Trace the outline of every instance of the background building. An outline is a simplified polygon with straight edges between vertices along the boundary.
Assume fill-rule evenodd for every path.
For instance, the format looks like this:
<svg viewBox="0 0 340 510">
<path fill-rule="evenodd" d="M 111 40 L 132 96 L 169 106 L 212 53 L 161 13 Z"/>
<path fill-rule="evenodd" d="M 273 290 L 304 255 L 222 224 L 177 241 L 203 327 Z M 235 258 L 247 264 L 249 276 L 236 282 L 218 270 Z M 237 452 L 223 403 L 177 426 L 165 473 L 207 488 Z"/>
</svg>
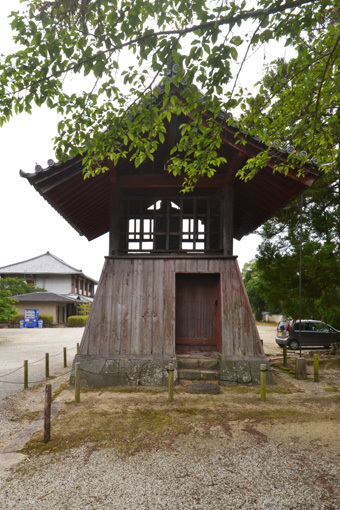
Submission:
<svg viewBox="0 0 340 510">
<path fill-rule="evenodd" d="M 23 279 L 27 282 L 46 290 L 46 292 L 36 292 L 14 296 L 13 297 L 18 301 L 16 305 L 20 315 L 25 308 L 38 308 L 40 314 L 53 315 L 53 324 L 61 324 L 67 322 L 67 318 L 71 315 L 77 315 L 78 303 L 92 303 L 94 297 L 97 281 L 87 276 L 80 270 L 69 265 L 62 260 L 51 253 L 47 253 L 28 260 L 5 266 L 0 268 L 0 278 L 6 278 L 11 277 Z"/>
</svg>

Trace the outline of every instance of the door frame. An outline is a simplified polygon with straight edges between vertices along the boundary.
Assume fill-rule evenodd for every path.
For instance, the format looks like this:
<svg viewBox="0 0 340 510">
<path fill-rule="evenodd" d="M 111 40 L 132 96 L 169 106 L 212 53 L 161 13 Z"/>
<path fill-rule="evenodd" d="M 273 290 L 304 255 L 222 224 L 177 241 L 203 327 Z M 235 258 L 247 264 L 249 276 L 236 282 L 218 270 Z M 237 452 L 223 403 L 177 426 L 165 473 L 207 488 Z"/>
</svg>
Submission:
<svg viewBox="0 0 340 510">
<path fill-rule="evenodd" d="M 177 329 L 176 325 L 177 315 L 177 278 L 182 275 L 195 276 L 208 276 L 215 277 L 217 285 L 216 286 L 218 304 L 217 305 L 216 322 L 214 330 L 214 337 L 216 341 L 216 351 L 211 351 L 221 353 L 222 351 L 222 304 L 221 281 L 221 272 L 216 271 L 208 272 L 180 271 L 176 271 L 175 274 L 175 350 L 176 354 L 180 354 L 177 350 Z M 188 352 L 187 355 L 193 354 L 191 355 L 195 356 L 198 352 L 193 351 L 192 353 Z M 208 353 L 210 351 L 205 351 Z"/>
</svg>

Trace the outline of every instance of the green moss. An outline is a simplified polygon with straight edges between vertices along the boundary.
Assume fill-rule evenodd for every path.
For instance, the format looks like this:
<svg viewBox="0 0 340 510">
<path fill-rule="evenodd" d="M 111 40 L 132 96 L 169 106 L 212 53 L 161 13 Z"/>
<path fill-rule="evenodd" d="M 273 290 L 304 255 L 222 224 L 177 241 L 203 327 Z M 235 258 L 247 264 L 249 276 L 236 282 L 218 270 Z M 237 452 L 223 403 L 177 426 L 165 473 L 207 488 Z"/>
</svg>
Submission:
<svg viewBox="0 0 340 510">
<path fill-rule="evenodd" d="M 83 393 L 80 404 L 68 402 L 52 423 L 51 442 L 44 444 L 42 431 L 36 433 L 22 451 L 27 454 L 40 453 L 48 451 L 52 453 L 89 444 L 97 448 L 114 448 L 119 455 L 133 454 L 139 451 L 169 447 L 178 437 L 189 434 L 194 430 L 197 441 L 206 436 L 216 437 L 216 426 L 229 435 L 233 424 L 240 430 L 245 419 L 249 423 L 285 424 L 294 423 L 306 423 L 312 420 L 340 420 L 340 412 L 334 412 L 335 403 L 329 410 L 324 405 L 322 414 L 314 411 L 333 398 L 340 398 L 339 395 L 308 398 L 304 397 L 303 403 L 308 405 L 298 405 L 280 394 L 292 392 L 279 386 L 268 389 L 270 393 L 279 393 L 277 397 L 272 396 L 270 401 L 264 403 L 260 401 L 258 387 L 243 386 L 226 388 L 221 395 L 190 395 L 179 392 L 172 404 L 168 404 L 166 390 L 155 389 L 137 388 L 111 389 L 93 389 Z"/>
<path fill-rule="evenodd" d="M 66 382 L 63 383 L 53 392 L 52 397 L 52 402 L 65 390 L 66 390 L 69 384 L 67 380 Z"/>
<path fill-rule="evenodd" d="M 278 369 L 282 372 L 294 378 L 295 378 L 295 370 L 292 369 L 288 367 L 281 366 L 277 366 Z"/>
<path fill-rule="evenodd" d="M 162 394 L 160 393 L 165 393 L 169 390 L 165 387 L 157 387 L 135 386 L 121 386 L 123 387 L 115 386 L 109 387 L 85 387 L 81 389 L 81 393 L 96 393 L 101 392 L 129 394 L 134 393 L 143 393 L 153 395 Z"/>
<path fill-rule="evenodd" d="M 241 394 L 249 394 L 249 393 L 253 394 L 257 392 L 257 388 L 253 386 L 246 386 L 237 385 L 233 386 L 224 386 L 222 391 L 224 392 L 222 393 L 231 393 L 236 394 L 234 393 Z"/>
<path fill-rule="evenodd" d="M 27 454 L 34 453 L 41 453 L 45 451 L 59 451 L 89 443 L 97 444 L 103 447 L 113 447 L 122 454 L 132 454 L 141 449 L 146 450 L 152 449 L 161 444 L 168 444 L 171 439 L 180 434 L 188 434 L 191 430 L 191 426 L 186 419 L 178 420 L 177 413 L 151 409 L 124 413 L 96 412 L 97 411 L 85 412 L 80 407 L 76 421 L 74 414 L 59 416 L 59 426 L 54 426 L 52 430 L 52 442 L 45 444 L 41 438 L 41 434 L 36 434 L 26 445 L 22 451 Z M 189 420 L 191 415 L 189 412 Z"/>
</svg>

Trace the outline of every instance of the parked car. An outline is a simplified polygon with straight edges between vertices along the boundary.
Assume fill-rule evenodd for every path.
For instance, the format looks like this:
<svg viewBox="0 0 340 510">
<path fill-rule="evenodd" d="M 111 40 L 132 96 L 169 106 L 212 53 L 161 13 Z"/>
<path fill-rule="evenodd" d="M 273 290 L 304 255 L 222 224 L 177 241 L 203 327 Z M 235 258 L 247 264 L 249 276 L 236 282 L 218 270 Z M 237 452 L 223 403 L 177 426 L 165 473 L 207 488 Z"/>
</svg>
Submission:
<svg viewBox="0 0 340 510">
<path fill-rule="evenodd" d="M 315 320 L 301 320 L 301 347 L 329 347 L 333 343 L 340 342 L 340 332 L 331 326 L 323 322 Z M 280 321 L 277 327 L 276 342 L 281 348 L 287 344 L 288 348 L 295 350 L 300 348 L 300 321 Z"/>
</svg>

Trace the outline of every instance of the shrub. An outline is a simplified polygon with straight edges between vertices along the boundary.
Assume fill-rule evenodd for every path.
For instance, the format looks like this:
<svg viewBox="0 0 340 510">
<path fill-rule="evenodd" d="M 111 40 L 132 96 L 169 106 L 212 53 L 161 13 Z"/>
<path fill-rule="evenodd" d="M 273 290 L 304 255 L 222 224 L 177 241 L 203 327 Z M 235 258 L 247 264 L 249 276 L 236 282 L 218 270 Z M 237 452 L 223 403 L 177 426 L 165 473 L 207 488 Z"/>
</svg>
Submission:
<svg viewBox="0 0 340 510">
<path fill-rule="evenodd" d="M 21 320 L 24 320 L 24 315 L 22 314 L 17 314 L 13 316 L 8 322 L 10 324 L 19 324 Z"/>
<path fill-rule="evenodd" d="M 54 316 L 50 315 L 39 314 L 39 320 L 43 320 L 43 324 L 45 325 L 48 324 L 52 324 L 53 322 L 53 317 Z"/>
<path fill-rule="evenodd" d="M 83 327 L 85 326 L 88 318 L 88 315 L 80 316 L 69 316 L 67 320 L 68 324 L 72 326 Z"/>
</svg>

